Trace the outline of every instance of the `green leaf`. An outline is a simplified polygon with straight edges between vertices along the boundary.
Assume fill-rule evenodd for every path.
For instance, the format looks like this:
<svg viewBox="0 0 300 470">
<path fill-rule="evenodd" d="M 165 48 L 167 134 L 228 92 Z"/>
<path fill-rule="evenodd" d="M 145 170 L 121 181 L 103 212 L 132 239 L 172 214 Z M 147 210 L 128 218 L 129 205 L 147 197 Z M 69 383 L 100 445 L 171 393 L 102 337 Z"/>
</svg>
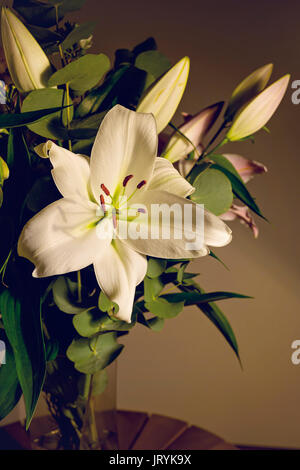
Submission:
<svg viewBox="0 0 300 470">
<path fill-rule="evenodd" d="M 158 278 L 150 278 L 146 276 L 144 279 L 144 297 L 146 302 L 150 302 L 153 300 L 155 300 L 160 293 L 164 287 L 164 286 L 160 279 Z"/>
<path fill-rule="evenodd" d="M 70 314 L 77 314 L 81 313 L 86 310 L 86 307 L 79 306 L 77 303 L 78 287 L 77 283 L 70 281 L 66 276 L 59 276 L 53 284 L 52 288 L 54 301 L 57 306 L 62 312 Z"/>
<path fill-rule="evenodd" d="M 161 331 L 163 328 L 165 320 L 164 318 L 152 317 L 154 318 L 146 319 L 146 317 L 141 313 L 139 313 L 137 317 L 137 321 L 141 324 L 154 331 L 157 332 Z"/>
<path fill-rule="evenodd" d="M 157 79 L 170 69 L 171 64 L 168 58 L 163 55 L 163 54 L 156 50 L 151 50 L 142 53 L 138 55 L 135 61 L 135 66 L 144 71 L 147 72 L 147 77 L 146 81 L 145 88 L 147 88 Z"/>
<path fill-rule="evenodd" d="M 237 341 L 233 331 L 230 324 L 227 319 L 223 313 L 217 305 L 213 303 L 202 303 L 198 305 L 198 306 L 203 313 L 210 319 L 219 330 L 225 338 L 234 351 L 239 360 L 239 351 Z"/>
<path fill-rule="evenodd" d="M 26 411 L 26 428 L 28 429 L 44 382 L 45 374 L 45 349 L 41 325 L 40 300 L 38 296 L 33 294 L 33 288 L 32 283 L 28 286 L 23 285 L 23 292 L 18 294 L 14 297 L 8 289 L 2 292 L 0 299 L 0 309 L 6 333 L 14 354 L 17 374 L 24 396 Z"/>
<path fill-rule="evenodd" d="M 232 186 L 232 189 L 234 196 L 241 200 L 245 204 L 254 212 L 261 217 L 266 220 L 266 219 L 262 214 L 254 199 L 246 188 L 245 184 L 230 171 L 226 168 L 217 164 L 215 164 L 210 168 L 223 172 L 230 181 Z"/>
<path fill-rule="evenodd" d="M 71 48 L 76 44 L 82 39 L 86 39 L 92 35 L 96 23 L 92 22 L 88 22 L 80 25 L 75 25 L 74 29 L 71 31 L 61 44 L 62 49 L 65 50 Z"/>
<path fill-rule="evenodd" d="M 50 87 L 69 83 L 70 88 L 74 91 L 75 94 L 80 95 L 92 88 L 98 83 L 110 67 L 110 62 L 108 57 L 103 54 L 95 55 L 97 54 L 87 54 L 70 63 L 63 68 L 54 73 L 49 79 L 48 84 Z"/>
<path fill-rule="evenodd" d="M 187 180 L 193 185 L 194 182 L 198 175 L 210 168 L 212 164 L 211 162 L 204 161 L 200 161 L 202 162 L 196 162 L 196 163 L 193 167 L 190 172 L 187 176 Z"/>
<path fill-rule="evenodd" d="M 103 101 L 111 92 L 113 97 L 116 94 L 112 91 L 116 86 L 118 82 L 122 77 L 126 71 L 130 66 L 122 66 L 112 74 L 111 72 L 102 85 L 93 90 L 91 90 L 78 106 L 76 110 L 76 118 L 83 118 L 89 114 L 93 114 L 97 112 Z M 103 109 L 106 109 L 104 105 Z M 109 108 L 109 105 L 106 107 Z"/>
<path fill-rule="evenodd" d="M 232 292 L 226 292 L 220 291 L 208 293 L 201 293 L 197 292 L 184 292 L 171 294 L 167 294 L 160 297 L 165 299 L 169 302 L 178 302 L 182 301 L 186 304 L 184 306 L 197 304 L 223 300 L 235 298 L 251 298 L 251 297 L 244 295 Z"/>
<path fill-rule="evenodd" d="M 38 42 L 44 49 L 59 43 L 62 39 L 62 36 L 58 33 L 47 28 L 31 25 L 27 25 L 28 29 Z"/>
<path fill-rule="evenodd" d="M 225 268 L 226 269 L 229 271 L 229 269 L 225 263 L 211 250 L 210 251 L 209 256 L 210 256 L 215 259 L 222 264 Z"/>
<path fill-rule="evenodd" d="M 72 139 L 88 139 L 92 138 L 94 139 L 97 133 L 101 123 L 106 113 L 107 112 L 98 113 L 88 117 L 81 119 L 73 120 L 71 124 L 70 129 L 68 133 Z"/>
<path fill-rule="evenodd" d="M 149 301 L 150 302 L 145 302 L 145 306 L 152 314 L 156 315 L 160 318 L 164 318 L 164 319 L 176 317 L 182 310 L 184 306 L 184 302 L 170 303 L 169 301 L 164 298 L 160 297 L 155 300 Z"/>
<path fill-rule="evenodd" d="M 58 139 L 65 140 L 67 137 L 67 130 L 65 127 L 67 123 L 67 109 L 62 110 L 67 104 L 67 99 L 65 91 L 60 89 L 49 88 L 47 89 L 43 89 L 35 90 L 28 94 L 23 103 L 22 108 L 22 113 L 31 112 L 37 112 L 37 110 L 44 110 L 54 105 L 57 112 L 40 121 L 33 124 L 28 124 L 27 127 L 33 132 L 44 137 L 55 140 Z M 69 107 L 70 119 L 73 117 L 73 106 Z"/>
<path fill-rule="evenodd" d="M 117 342 L 117 334 L 113 331 L 108 333 L 100 334 L 91 338 L 84 338 L 74 339 L 67 350 L 67 357 L 73 362 L 76 369 L 80 372 L 87 374 L 93 374 L 100 370 L 101 370 L 108 366 L 121 352 L 124 346 L 118 343 Z"/>
<path fill-rule="evenodd" d="M 56 19 L 55 8 L 51 5 L 34 0 L 14 0 L 13 4 L 13 8 L 30 24 L 38 26 L 49 27 L 56 25 Z M 58 20 L 62 19 L 62 15 L 60 14 Z"/>
<path fill-rule="evenodd" d="M 163 273 L 166 268 L 167 264 L 167 260 L 163 259 L 155 258 L 150 258 L 148 259 L 147 276 L 150 278 L 154 278 L 158 277 Z"/>
<path fill-rule="evenodd" d="M 196 188 L 194 193 L 189 197 L 194 201 L 200 204 L 204 204 L 204 207 L 215 215 L 220 215 L 226 212 L 232 206 L 233 197 L 231 185 L 230 181 L 222 172 L 215 169 L 211 169 L 211 167 L 198 175 L 192 184 Z"/>
<path fill-rule="evenodd" d="M 103 312 L 109 312 L 114 311 L 112 312 L 117 313 L 119 309 L 119 306 L 115 303 L 110 300 L 103 291 L 101 291 L 99 296 L 98 305 L 99 309 Z"/>
<path fill-rule="evenodd" d="M 6 129 L 10 128 L 19 127 L 42 121 L 50 115 L 57 114 L 58 111 L 61 111 L 62 108 L 61 103 L 61 99 L 58 106 L 53 108 L 54 107 L 40 109 L 33 111 L 29 112 L 25 112 L 13 114 L 0 114 L 0 128 L 6 128 Z M 53 101 L 51 104 L 53 105 Z"/>
<path fill-rule="evenodd" d="M 215 163 L 219 166 L 226 170 L 231 172 L 238 179 L 243 183 L 242 179 L 237 171 L 230 161 L 224 156 L 222 155 L 218 155 L 212 154 L 208 157 Z"/>
<path fill-rule="evenodd" d="M 211 302 L 212 303 L 200 303 L 196 306 L 208 317 L 219 330 L 233 350 L 239 359 L 239 353 L 237 341 L 235 337 L 234 333 L 227 319 L 223 313 L 220 309 L 215 303 Z M 187 292 L 192 292 L 196 287 L 180 287 L 180 290 Z M 201 295 L 205 294 L 204 290 L 197 285 L 197 290 Z"/>
<path fill-rule="evenodd" d="M 135 322 L 133 321 L 129 324 L 123 321 L 109 317 L 108 315 L 95 309 L 88 309 L 83 312 L 73 317 L 73 324 L 76 330 L 81 336 L 85 337 L 89 337 L 94 335 L 102 331 L 128 331 L 134 326 Z"/>
<path fill-rule="evenodd" d="M 16 370 L 16 366 L 14 357 L 12 349 L 5 333 L 2 328 L 0 331 L 0 341 L 4 342 L 6 351 L 5 358 L 5 364 L 0 365 L 0 385 L 1 383 L 0 392 L 0 420 L 1 420 L 10 413 L 17 404 L 22 394 L 22 391 L 19 382 Z"/>
<path fill-rule="evenodd" d="M 53 27 L 56 23 L 56 14 L 55 5 L 57 5 L 57 15 L 59 22 L 66 13 L 77 10 L 81 8 L 85 2 L 85 0 L 48 0 L 48 3 L 41 2 L 36 0 L 14 0 L 13 4 L 13 8 L 23 16 L 28 23 L 34 25 L 48 27 Z"/>
</svg>

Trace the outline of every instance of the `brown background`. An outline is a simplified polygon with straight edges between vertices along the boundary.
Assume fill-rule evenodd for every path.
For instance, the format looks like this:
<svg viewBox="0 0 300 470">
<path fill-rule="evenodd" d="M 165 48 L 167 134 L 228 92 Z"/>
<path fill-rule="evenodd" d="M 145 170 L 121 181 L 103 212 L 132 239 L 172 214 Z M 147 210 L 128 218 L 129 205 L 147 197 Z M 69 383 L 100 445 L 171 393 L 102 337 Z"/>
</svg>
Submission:
<svg viewBox="0 0 300 470">
<path fill-rule="evenodd" d="M 233 442 L 277 446 L 300 447 L 300 367 L 291 363 L 291 342 L 300 337 L 299 286 L 299 220 L 298 212 L 300 159 L 298 147 L 300 124 L 300 107 L 292 104 L 290 86 L 285 99 L 270 124 L 271 135 L 262 132 L 257 136 L 255 145 L 247 143 L 228 146 L 227 151 L 236 151 L 266 164 L 269 170 L 267 175 L 256 178 L 249 186 L 271 223 L 259 221 L 260 235 L 258 241 L 253 239 L 251 233 L 238 223 L 232 224 L 234 238 L 231 245 L 216 252 L 230 266 L 230 273 L 212 259 L 199 259 L 194 267 L 201 272 L 200 280 L 205 288 L 211 290 L 231 290 L 255 296 L 255 300 L 231 301 L 220 303 L 237 335 L 244 371 L 218 331 L 197 309 L 188 308 L 177 319 L 169 320 L 161 333 L 150 332 L 138 326 L 124 341 L 126 348 L 119 361 L 118 405 L 122 408 L 156 412 L 184 419 L 212 431 Z M 174 62 L 187 54 L 191 59 L 191 71 L 188 86 L 179 110 L 193 113 L 210 104 L 229 97 L 234 86 L 254 69 L 271 61 L 275 66 L 273 80 L 289 72 L 293 80 L 300 79 L 300 2 L 296 0 L 209 0 L 161 1 L 115 0 L 109 1 L 88 0 L 79 16 L 72 15 L 80 21 L 97 21 L 97 26 L 94 38 L 95 51 L 107 53 L 112 59 L 114 50 L 121 47 L 130 48 L 151 35 L 155 36 L 160 49 Z"/>
</svg>

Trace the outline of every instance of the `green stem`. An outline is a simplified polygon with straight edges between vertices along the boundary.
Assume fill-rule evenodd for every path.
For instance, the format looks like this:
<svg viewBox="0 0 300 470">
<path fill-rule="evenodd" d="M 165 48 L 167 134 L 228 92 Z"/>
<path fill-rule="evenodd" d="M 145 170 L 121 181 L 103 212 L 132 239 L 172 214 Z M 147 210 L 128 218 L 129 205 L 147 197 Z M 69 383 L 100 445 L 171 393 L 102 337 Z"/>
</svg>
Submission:
<svg viewBox="0 0 300 470">
<path fill-rule="evenodd" d="M 78 291 L 78 303 L 81 303 L 82 301 L 82 286 L 81 275 L 81 271 L 79 271 L 81 270 L 77 271 L 77 275 Z"/>
<path fill-rule="evenodd" d="M 66 92 L 67 110 L 67 128 L 69 131 L 70 127 L 71 118 L 70 111 L 70 95 L 69 82 L 67 82 L 66 85 Z M 72 143 L 70 139 L 68 139 L 68 146 L 70 151 L 72 151 Z"/>
</svg>

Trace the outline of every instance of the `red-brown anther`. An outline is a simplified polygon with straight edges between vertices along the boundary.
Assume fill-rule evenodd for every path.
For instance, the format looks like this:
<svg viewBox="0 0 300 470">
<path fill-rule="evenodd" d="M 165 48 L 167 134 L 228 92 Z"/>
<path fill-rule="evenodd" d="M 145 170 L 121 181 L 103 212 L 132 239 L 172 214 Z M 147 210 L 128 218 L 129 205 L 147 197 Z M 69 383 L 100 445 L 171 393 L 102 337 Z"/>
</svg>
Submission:
<svg viewBox="0 0 300 470">
<path fill-rule="evenodd" d="M 104 197 L 101 193 L 100 198 L 101 207 L 104 213 L 106 212 L 106 207 Z"/>
<path fill-rule="evenodd" d="M 101 188 L 106 195 L 109 196 L 110 196 L 110 193 L 106 186 L 103 184 L 101 184 Z"/>
<path fill-rule="evenodd" d="M 142 187 L 146 184 L 146 180 L 142 180 L 139 184 L 138 182 L 137 189 L 143 188 Z"/>
<path fill-rule="evenodd" d="M 126 187 L 127 183 L 129 182 L 132 177 L 133 179 L 133 175 L 128 175 L 124 178 L 123 183 L 123 187 Z"/>
</svg>

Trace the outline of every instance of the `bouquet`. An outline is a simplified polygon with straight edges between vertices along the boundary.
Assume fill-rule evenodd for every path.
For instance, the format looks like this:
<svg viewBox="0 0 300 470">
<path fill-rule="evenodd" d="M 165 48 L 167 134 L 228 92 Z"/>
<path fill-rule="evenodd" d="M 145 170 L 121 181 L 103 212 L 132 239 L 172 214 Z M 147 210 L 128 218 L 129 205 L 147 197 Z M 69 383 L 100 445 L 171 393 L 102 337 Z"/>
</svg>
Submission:
<svg viewBox="0 0 300 470">
<path fill-rule="evenodd" d="M 138 324 L 157 332 L 171 319 L 183 312 L 185 306 L 194 305 L 214 323 L 239 359 L 237 341 L 229 323 L 217 304 L 219 300 L 248 297 L 234 292 L 217 291 L 205 292 L 196 279 L 198 274 L 188 269 L 193 258 L 210 256 L 213 262 L 222 262 L 215 252 L 215 247 L 223 247 L 232 241 L 232 233 L 226 222 L 238 219 L 250 228 L 256 238 L 258 233 L 254 216 L 265 218 L 245 184 L 255 175 L 267 171 L 263 164 L 222 150 L 227 143 L 255 141 L 253 135 L 260 130 L 268 130 L 266 125 L 283 98 L 289 79 L 289 74 L 268 85 L 273 66 L 268 64 L 255 70 L 235 88 L 227 104 L 218 101 L 195 114 L 182 113 L 180 126 L 175 125 L 173 119 L 188 81 L 190 61 L 186 56 L 173 65 L 159 50 L 153 37 L 131 49 L 116 50 L 113 64 L 104 53 L 90 53 L 94 23 L 74 24 L 65 20 L 65 14 L 81 7 L 85 0 L 60 0 L 36 1 L 14 0 L 13 9 L 2 8 L 1 21 L 3 55 L 1 59 L 0 170 L 0 210 L 1 232 L 0 257 L 0 344 L 5 345 L 5 362 L 0 369 L 0 420 L 9 413 L 23 394 L 26 408 L 26 429 L 30 426 L 40 394 L 44 392 L 50 411 L 59 428 L 59 449 L 85 449 L 106 448 L 100 438 L 95 413 L 95 400 L 107 386 L 106 368 L 122 353 L 121 338 Z"/>
</svg>

